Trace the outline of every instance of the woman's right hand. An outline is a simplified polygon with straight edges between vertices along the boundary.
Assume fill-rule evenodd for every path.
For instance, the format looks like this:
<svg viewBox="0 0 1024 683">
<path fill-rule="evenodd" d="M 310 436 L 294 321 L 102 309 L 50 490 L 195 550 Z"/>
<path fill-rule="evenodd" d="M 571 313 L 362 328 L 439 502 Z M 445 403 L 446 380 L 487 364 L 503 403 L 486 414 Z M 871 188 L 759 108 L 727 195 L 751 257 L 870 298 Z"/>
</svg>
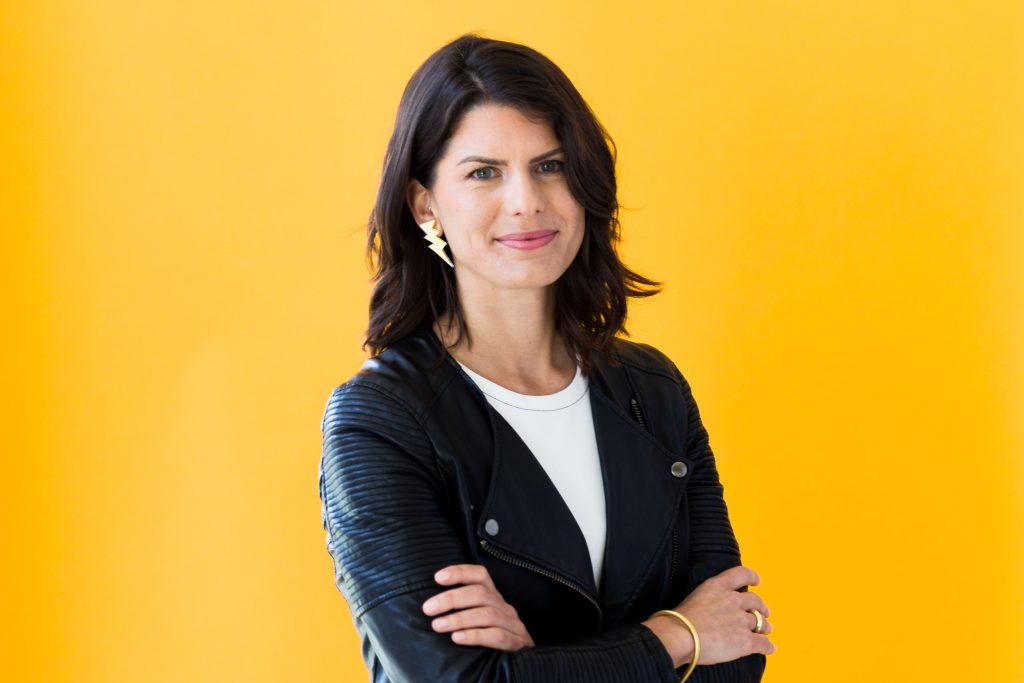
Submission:
<svg viewBox="0 0 1024 683">
<path fill-rule="evenodd" d="M 696 629 L 701 645 L 697 665 L 707 665 L 730 661 L 753 653 L 772 654 L 776 649 L 766 636 L 773 630 L 767 618 L 770 612 L 761 597 L 750 591 L 740 592 L 739 587 L 758 585 L 759 577 L 751 568 L 737 565 L 711 577 L 699 585 L 674 609 L 688 618 Z M 693 639 L 685 625 L 670 615 L 660 615 L 643 622 L 660 638 L 672 657 L 677 668 L 692 660 Z M 757 609 L 764 618 L 761 633 L 754 633 L 756 618 L 750 609 Z"/>
<path fill-rule="evenodd" d="M 455 564 L 444 568 L 435 574 L 435 581 L 443 585 L 460 585 L 432 597 L 423 604 L 424 613 L 431 616 L 439 615 L 431 624 L 435 631 L 452 634 L 453 641 L 462 645 L 474 645 L 515 652 L 524 647 L 534 647 L 534 642 L 514 607 L 505 601 L 493 582 L 486 567 L 476 564 Z"/>
</svg>

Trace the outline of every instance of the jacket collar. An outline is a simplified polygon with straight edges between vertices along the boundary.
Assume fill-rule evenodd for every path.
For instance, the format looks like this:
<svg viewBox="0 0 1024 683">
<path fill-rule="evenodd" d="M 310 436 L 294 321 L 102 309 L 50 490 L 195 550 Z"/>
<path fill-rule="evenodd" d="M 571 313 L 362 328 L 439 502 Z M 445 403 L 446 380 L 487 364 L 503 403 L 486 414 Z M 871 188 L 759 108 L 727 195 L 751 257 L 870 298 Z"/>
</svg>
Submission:
<svg viewBox="0 0 1024 683">
<path fill-rule="evenodd" d="M 576 520 L 538 460 L 504 418 L 488 404 L 485 396 L 430 330 L 425 332 L 435 353 L 442 353 L 449 366 L 457 370 L 459 377 L 450 377 L 433 408 L 453 415 L 469 415 L 465 407 L 473 402 L 491 418 L 490 442 L 486 442 L 488 430 L 470 428 L 448 437 L 453 448 L 472 457 L 490 455 L 490 474 L 487 493 L 475 517 L 477 539 L 545 569 L 576 585 L 602 606 L 606 619 L 616 619 L 627 610 L 650 570 L 664 553 L 689 475 L 672 476 L 672 463 L 685 462 L 688 474 L 694 464 L 683 455 L 671 452 L 629 415 L 630 399 L 640 400 L 644 373 L 631 372 L 627 363 L 615 367 L 596 353 L 589 379 L 589 396 L 603 476 L 606 506 L 607 536 L 601 587 L 596 586 L 586 542 Z"/>
</svg>

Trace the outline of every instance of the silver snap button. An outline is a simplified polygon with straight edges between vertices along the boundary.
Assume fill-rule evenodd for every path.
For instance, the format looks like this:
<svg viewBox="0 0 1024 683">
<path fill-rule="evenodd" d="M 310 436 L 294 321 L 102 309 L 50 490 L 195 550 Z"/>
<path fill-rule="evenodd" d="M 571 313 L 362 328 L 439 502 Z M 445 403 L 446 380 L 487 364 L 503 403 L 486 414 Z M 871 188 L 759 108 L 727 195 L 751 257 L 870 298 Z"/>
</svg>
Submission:
<svg viewBox="0 0 1024 683">
<path fill-rule="evenodd" d="M 498 535 L 499 527 L 499 523 L 494 519 L 492 518 L 485 521 L 485 529 L 486 533 L 492 536 Z"/>
<path fill-rule="evenodd" d="M 686 463 L 679 461 L 677 461 L 672 464 L 671 468 L 671 472 L 673 476 L 677 478 L 681 478 L 685 476 L 688 469 Z"/>
</svg>

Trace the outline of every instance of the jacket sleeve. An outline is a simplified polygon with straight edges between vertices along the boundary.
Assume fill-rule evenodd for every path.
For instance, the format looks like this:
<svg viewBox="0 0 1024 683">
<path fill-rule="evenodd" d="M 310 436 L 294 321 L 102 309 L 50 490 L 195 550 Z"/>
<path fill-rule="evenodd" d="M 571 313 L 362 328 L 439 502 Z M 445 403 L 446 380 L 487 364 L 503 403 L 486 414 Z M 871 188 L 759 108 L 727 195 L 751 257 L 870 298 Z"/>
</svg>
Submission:
<svg viewBox="0 0 1024 683">
<path fill-rule="evenodd" d="M 641 624 L 630 624 L 561 645 L 539 645 L 512 652 L 453 643 L 449 633 L 436 633 L 431 626 L 432 618 L 422 612 L 422 602 L 448 588 L 435 582 L 432 575 L 446 565 L 471 562 L 459 539 L 445 502 L 449 498 L 425 431 L 399 398 L 374 385 L 350 381 L 331 392 L 322 421 L 323 446 L 319 470 L 319 486 L 327 548 L 333 560 L 336 587 L 343 594 L 363 643 L 363 658 L 371 669 L 381 666 L 391 683 L 418 683 L 423 681 L 553 683 L 645 683 L 678 681 L 670 656 L 653 632 Z"/>
<path fill-rule="evenodd" d="M 687 489 L 688 509 L 690 525 L 689 580 L 688 594 L 705 580 L 730 568 L 742 564 L 739 547 L 730 522 L 724 495 L 724 488 L 720 481 L 709 439 L 689 384 L 673 363 L 688 412 L 686 452 L 694 466 Z M 758 653 L 752 653 L 736 660 L 705 666 L 698 665 L 688 682 L 701 683 L 756 683 L 761 681 L 766 664 L 766 655 Z M 748 587 L 744 586 L 738 590 L 745 593 Z"/>
</svg>

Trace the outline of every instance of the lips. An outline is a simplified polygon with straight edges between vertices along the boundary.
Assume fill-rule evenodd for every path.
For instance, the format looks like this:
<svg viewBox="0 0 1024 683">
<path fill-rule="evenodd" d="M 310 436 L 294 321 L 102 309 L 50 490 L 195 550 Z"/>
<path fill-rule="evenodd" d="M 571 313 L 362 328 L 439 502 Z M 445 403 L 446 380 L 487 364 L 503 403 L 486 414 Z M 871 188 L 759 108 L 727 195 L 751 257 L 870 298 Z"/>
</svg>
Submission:
<svg viewBox="0 0 1024 683">
<path fill-rule="evenodd" d="M 556 230 L 539 230 L 535 231 L 508 234 L 497 238 L 498 242 L 507 247 L 519 250 L 529 250 L 538 249 L 550 243 L 558 233 Z"/>
<path fill-rule="evenodd" d="M 514 241 L 519 242 L 546 237 L 555 233 L 557 231 L 551 230 L 538 230 L 534 231 L 506 234 L 496 239 L 499 241 Z"/>
</svg>

